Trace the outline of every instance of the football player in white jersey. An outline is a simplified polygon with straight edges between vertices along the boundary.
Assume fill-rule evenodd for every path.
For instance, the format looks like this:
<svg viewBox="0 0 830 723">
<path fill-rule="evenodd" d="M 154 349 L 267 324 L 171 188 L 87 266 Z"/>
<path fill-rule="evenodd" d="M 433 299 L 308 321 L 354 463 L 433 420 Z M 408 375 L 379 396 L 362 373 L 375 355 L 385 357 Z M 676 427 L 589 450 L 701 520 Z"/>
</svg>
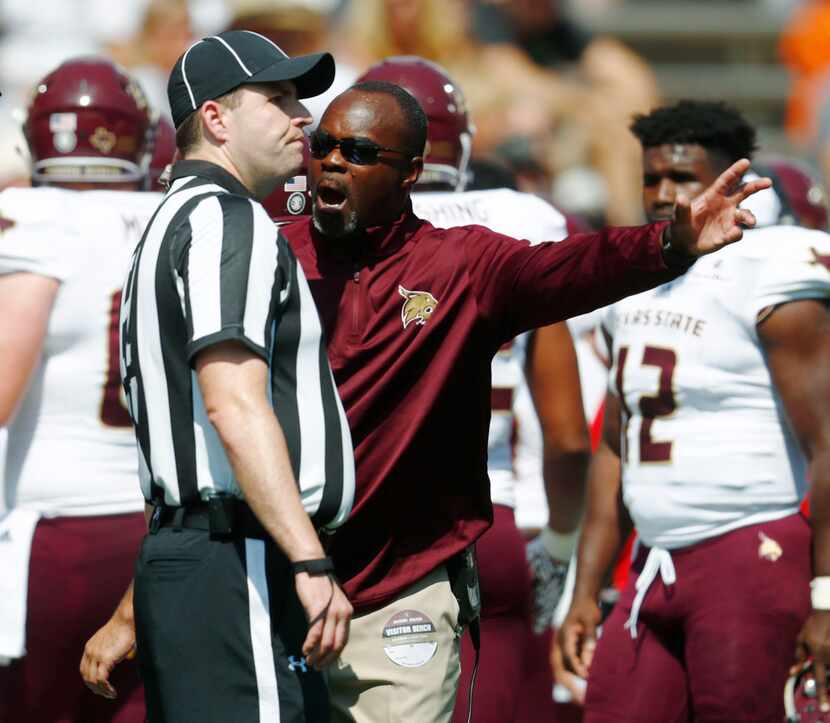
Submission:
<svg viewBox="0 0 830 723">
<path fill-rule="evenodd" d="M 521 336 L 498 352 L 492 364 L 492 410 L 488 447 L 488 465 L 495 524 L 476 544 L 481 588 L 481 658 L 473 717 L 477 723 L 515 721 L 526 680 L 536 667 L 541 669 L 542 687 L 549 702 L 552 677 L 547 664 L 547 641 L 533 639 L 530 601 L 535 600 L 533 615 L 538 631 L 547 630 L 562 587 L 581 512 L 590 443 L 584 418 L 575 350 L 565 322 Z M 411 200 L 415 213 L 440 228 L 476 224 L 535 243 L 564 238 L 569 231 L 565 217 L 541 198 L 507 188 L 465 191 L 473 130 L 462 93 L 442 67 L 418 57 L 392 57 L 370 68 L 359 80 L 381 80 L 396 83 L 412 93 L 425 110 L 429 123 L 424 169 Z M 525 539 L 515 523 L 517 475 L 514 452 L 517 427 L 521 435 L 534 434 L 541 440 L 533 481 L 541 488 L 543 459 L 548 497 L 557 501 L 529 535 L 537 537 L 529 547 L 535 581 L 529 573 Z M 467 720 L 468 697 L 475 653 L 467 636 L 462 641 L 462 673 L 453 721 Z M 528 413 L 518 418 L 516 400 L 532 398 L 535 405 L 527 404 Z"/>
<path fill-rule="evenodd" d="M 604 439 L 590 472 L 588 512 L 580 545 L 574 600 L 560 634 L 566 656 L 576 672 L 588 676 L 585 721 L 782 721 L 783 689 L 797 640 L 800 655 L 814 654 L 819 680 L 830 658 L 830 529 L 828 523 L 830 484 L 830 312 L 830 235 L 801 228 L 775 225 L 755 230 L 717 259 L 699 261 L 683 278 L 617 303 L 607 309 L 603 323 L 612 357 Z M 755 130 L 735 111 L 720 103 L 682 102 L 637 118 L 631 128 L 643 145 L 644 207 L 650 220 L 672 218 L 678 196 L 694 197 L 734 159 L 749 156 L 755 147 Z M 632 520 L 641 542 L 629 582 L 596 641 L 597 594 L 607 567 Z M 798 511 L 810 477 L 814 529 Z"/>
<path fill-rule="evenodd" d="M 131 254 L 160 198 L 156 193 L 138 192 L 146 183 L 150 113 L 143 92 L 125 73 L 104 58 L 81 58 L 65 62 L 35 85 L 24 128 L 32 159 L 32 188 L 8 189 L 0 194 L 0 421 L 8 434 L 6 461 L 1 473 L 5 514 L 0 521 L 0 646 L 0 721 L 6 723 L 143 722 L 143 692 L 134 666 L 123 666 L 113 681 L 119 692 L 116 703 L 95 696 L 78 681 L 78 661 L 88 636 L 115 607 L 127 583 L 145 527 L 142 498 L 137 482 L 137 456 L 131 422 L 123 402 L 119 369 L 118 317 L 121 285 Z"/>
</svg>

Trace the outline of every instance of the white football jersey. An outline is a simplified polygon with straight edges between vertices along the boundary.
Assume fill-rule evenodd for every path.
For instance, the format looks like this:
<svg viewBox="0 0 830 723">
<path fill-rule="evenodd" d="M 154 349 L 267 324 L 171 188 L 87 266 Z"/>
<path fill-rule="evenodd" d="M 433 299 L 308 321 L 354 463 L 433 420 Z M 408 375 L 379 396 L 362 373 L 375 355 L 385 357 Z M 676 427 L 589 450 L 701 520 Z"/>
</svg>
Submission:
<svg viewBox="0 0 830 723">
<path fill-rule="evenodd" d="M 542 477 L 542 438 L 540 425 L 531 400 L 524 373 L 528 336 L 524 334 L 499 350 L 492 363 L 492 411 L 488 442 L 488 469 L 491 485 L 491 496 L 493 503 L 516 507 L 517 484 L 527 489 L 530 499 L 543 501 L 546 521 L 547 506 Z M 507 189 L 479 191 L 414 193 L 412 197 L 414 213 L 437 227 L 446 228 L 472 224 L 484 226 L 495 232 L 536 243 L 562 240 L 567 234 L 566 218 L 549 204 L 536 196 Z"/>
<path fill-rule="evenodd" d="M 120 292 L 133 249 L 161 199 L 160 194 L 110 191 L 72 191 L 53 188 L 9 189 L 0 193 L 0 218 L 6 230 L 0 236 L 0 274 L 27 272 L 56 278 L 60 284 L 49 321 L 42 357 L 30 380 L 29 388 L 9 426 L 3 480 L 5 496 L 8 506 L 34 509 L 46 516 L 82 516 L 134 512 L 144 508 L 137 477 L 137 454 L 133 429 L 125 406 L 120 382 L 118 331 Z"/>
<path fill-rule="evenodd" d="M 699 260 L 685 275 L 660 287 L 619 301 L 607 309 L 603 325 L 612 338 L 613 365 L 608 379 L 623 403 L 623 495 L 639 534 L 646 544 L 670 549 L 686 546 L 737 528 L 786 516 L 797 511 L 806 489 L 805 460 L 786 421 L 786 413 L 773 387 L 755 325 L 760 310 L 792 300 L 830 297 L 830 235 L 791 226 L 774 226 L 746 232 L 743 241 Z"/>
</svg>

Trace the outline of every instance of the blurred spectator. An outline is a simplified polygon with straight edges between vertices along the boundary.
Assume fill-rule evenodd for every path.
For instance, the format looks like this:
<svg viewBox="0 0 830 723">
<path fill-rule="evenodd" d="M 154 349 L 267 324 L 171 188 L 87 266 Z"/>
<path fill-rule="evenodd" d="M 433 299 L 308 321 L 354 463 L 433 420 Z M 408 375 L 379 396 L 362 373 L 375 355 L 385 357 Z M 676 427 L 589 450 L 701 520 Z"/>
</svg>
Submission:
<svg viewBox="0 0 830 723">
<path fill-rule="evenodd" d="M 636 113 L 646 111 L 655 105 L 660 97 L 655 77 L 646 63 L 630 49 L 615 39 L 607 36 L 595 36 L 568 16 L 560 0 L 479 0 L 476 6 L 476 29 L 483 42 L 510 42 L 516 44 L 539 66 L 558 71 L 574 71 L 592 88 L 614 97 L 619 106 L 620 114 L 626 118 Z"/>
<path fill-rule="evenodd" d="M 804 144 L 814 142 L 817 129 L 817 116 L 822 100 L 827 98 L 830 81 L 830 15 L 830 3 L 825 0 L 809 0 L 796 10 L 781 35 L 780 50 L 782 62 L 793 72 L 794 80 L 787 111 L 786 126 L 793 141 Z"/>
<path fill-rule="evenodd" d="M 594 199 L 603 206 L 598 216 L 619 224 L 635 223 L 641 217 L 636 190 L 639 176 L 638 151 L 627 130 L 628 117 L 623 108 L 640 109 L 640 104 L 604 95 L 605 87 L 614 85 L 614 80 L 596 81 L 594 88 L 585 79 L 541 67 L 521 48 L 507 43 L 483 44 L 473 34 L 470 0 L 364 0 L 349 5 L 345 37 L 350 43 L 346 53 L 356 67 L 364 67 L 388 55 L 417 54 L 443 64 L 464 89 L 477 129 L 473 151 L 480 155 L 496 152 L 520 175 L 520 188 L 550 198 L 553 177 L 571 168 L 592 168 L 597 181 Z M 594 75 L 602 78 L 601 63 L 593 63 Z"/>
<path fill-rule="evenodd" d="M 144 0 L 145 7 L 136 32 L 127 41 L 110 44 L 109 49 L 112 58 L 128 69 L 133 77 L 141 84 L 153 107 L 162 110 L 166 116 L 170 115 L 166 91 L 168 76 L 177 59 L 194 39 L 187 0 Z"/>
<path fill-rule="evenodd" d="M 552 70 L 575 74 L 593 90 L 613 98 L 619 113 L 627 121 L 632 115 L 652 108 L 659 100 L 659 92 L 654 74 L 645 62 L 633 51 L 615 39 L 607 36 L 596 36 L 569 17 L 560 0 L 478 0 L 475 6 L 479 35 L 484 42 L 509 42 L 518 46 L 539 66 Z"/>
<path fill-rule="evenodd" d="M 591 107 L 604 118 L 594 117 L 594 130 L 601 138 L 590 137 L 589 164 L 559 163 L 560 170 L 551 194 L 556 204 L 570 211 L 601 221 L 604 207 L 609 220 L 619 223 L 628 223 L 640 218 L 635 210 L 639 203 L 635 190 L 639 171 L 639 150 L 627 130 L 628 123 L 635 114 L 649 111 L 660 99 L 655 77 L 646 63 L 632 51 L 614 38 L 594 35 L 570 18 L 562 0 L 479 0 L 474 4 L 476 33 L 486 43 L 513 43 L 522 50 L 539 66 L 575 79 L 592 93 Z M 557 150 L 571 148 L 573 130 Z"/>
<path fill-rule="evenodd" d="M 497 188 L 506 188 L 519 191 L 518 179 L 514 173 L 508 165 L 496 157 L 483 156 L 471 158 L 468 168 L 468 180 L 465 190 L 483 190 Z"/>
<path fill-rule="evenodd" d="M 338 0 L 226 0 L 232 16 L 229 29 L 250 30 L 269 38 L 290 56 L 301 55 L 333 49 L 336 59 L 336 75 L 332 86 L 322 95 L 302 100 L 304 105 L 308 108 L 314 121 L 309 130 L 313 130 L 331 100 L 352 85 L 360 72 L 349 63 L 348 56 L 337 52 L 338 39 L 330 36 L 330 21 L 340 4 Z M 354 3 L 358 8 L 363 6 L 363 1 Z"/>
</svg>

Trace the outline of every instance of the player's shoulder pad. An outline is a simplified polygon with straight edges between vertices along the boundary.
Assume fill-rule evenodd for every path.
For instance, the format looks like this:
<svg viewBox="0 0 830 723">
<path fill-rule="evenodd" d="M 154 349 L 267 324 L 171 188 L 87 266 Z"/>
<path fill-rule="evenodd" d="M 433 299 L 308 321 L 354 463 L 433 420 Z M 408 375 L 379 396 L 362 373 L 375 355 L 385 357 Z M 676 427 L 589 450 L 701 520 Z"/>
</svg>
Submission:
<svg viewBox="0 0 830 723">
<path fill-rule="evenodd" d="M 746 231 L 742 240 L 735 245 L 736 250 L 740 250 L 742 255 L 765 261 L 773 259 L 782 262 L 801 262 L 812 257 L 812 250 L 830 254 L 830 234 L 824 232 L 791 225 L 774 225 Z"/>
<path fill-rule="evenodd" d="M 504 188 L 505 199 L 509 204 L 516 219 L 523 227 L 522 237 L 527 238 L 534 244 L 545 241 L 558 241 L 567 237 L 568 233 L 566 217 L 548 201 L 534 194 Z"/>
<path fill-rule="evenodd" d="M 26 272 L 53 277 L 63 281 L 71 275 L 81 260 L 78 256 L 78 243 L 83 236 L 64 194 L 76 193 L 59 189 L 8 189 L 0 193 L 0 274 Z"/>
<path fill-rule="evenodd" d="M 123 191 L 93 190 L 82 192 L 80 202 L 100 207 L 106 207 L 116 211 L 144 215 L 148 213 L 153 214 L 165 196 L 161 193 L 145 191 Z"/>
<path fill-rule="evenodd" d="M 830 297 L 830 234 L 793 226 L 776 226 L 749 232 L 743 242 L 752 246 L 751 252 L 758 269 L 757 279 L 752 303 L 759 308 L 798 299 Z"/>
<path fill-rule="evenodd" d="M 72 201 L 78 196 L 79 192 L 65 189 L 48 187 L 28 188 L 11 187 L 0 192 L 0 217 L 6 220 L 7 229 L 10 222 L 15 225 L 38 224 L 65 219 L 71 206 Z"/>
</svg>

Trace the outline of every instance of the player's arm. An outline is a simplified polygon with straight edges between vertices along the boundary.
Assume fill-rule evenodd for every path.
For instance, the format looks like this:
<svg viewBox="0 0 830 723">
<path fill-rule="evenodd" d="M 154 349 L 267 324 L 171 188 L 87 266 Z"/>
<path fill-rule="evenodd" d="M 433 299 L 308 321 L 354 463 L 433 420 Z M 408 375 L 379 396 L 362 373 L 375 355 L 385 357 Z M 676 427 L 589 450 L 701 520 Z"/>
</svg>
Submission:
<svg viewBox="0 0 830 723">
<path fill-rule="evenodd" d="M 291 562 L 324 558 L 322 546 L 300 498 L 282 429 L 265 392 L 270 382 L 267 362 L 237 341 L 226 341 L 211 346 L 197 353 L 194 364 L 208 417 L 219 436 L 246 501 L 264 527 Z M 311 622 L 316 621 L 310 628 L 302 650 L 311 664 L 321 668 L 334 661 L 346 643 L 352 607 L 335 581 L 327 576 L 314 576 L 302 572 L 295 575 L 298 596 Z"/>
<path fill-rule="evenodd" d="M 48 328 L 49 317 L 60 284 L 56 279 L 31 273 L 8 273 L 0 276 L 0 382 L 0 427 L 8 424 L 25 393 L 32 373 L 41 355 Z"/>
<path fill-rule="evenodd" d="M 534 630 L 541 632 L 552 624 L 555 611 L 562 594 L 584 504 L 585 477 L 590 456 L 590 441 L 585 420 L 576 355 L 568 326 L 564 322 L 538 329 L 530 338 L 525 374 L 540 424 L 543 438 L 543 475 L 549 511 L 549 520 L 537 537 L 528 543 L 526 552 L 534 580 Z"/>
<path fill-rule="evenodd" d="M 825 301 L 816 299 L 795 301 L 778 306 L 759 323 L 758 332 L 766 354 L 774 385 L 782 401 L 791 425 L 808 460 L 811 483 L 811 520 L 813 531 L 814 576 L 818 579 L 814 600 L 821 598 L 821 609 L 814 610 L 801 632 L 798 643 L 798 657 L 814 656 L 816 663 L 816 677 L 822 681 L 825 676 L 825 668 L 830 667 L 830 312 Z M 826 698 L 826 686 L 817 686 L 821 694 Z"/>
<path fill-rule="evenodd" d="M 556 537 L 550 537 L 557 550 L 549 550 L 556 559 L 569 561 L 575 542 L 577 529 L 583 512 L 587 471 L 590 458 L 590 439 L 585 418 L 575 349 L 567 325 L 562 322 L 539 329 L 532 335 L 527 363 L 526 376 L 543 434 L 543 473 L 549 510 L 548 527 Z"/>
<path fill-rule="evenodd" d="M 567 665 L 582 677 L 587 677 L 596 638 L 596 629 L 601 617 L 598 599 L 607 572 L 615 560 L 633 527 L 621 500 L 621 461 L 620 456 L 621 412 L 619 399 L 609 391 L 606 401 L 602 441 L 594 455 L 589 469 L 587 491 L 587 510 L 578 549 L 577 570 L 573 602 L 559 633 Z"/>
<path fill-rule="evenodd" d="M 497 333 L 494 342 L 502 343 L 529 329 L 543 326 L 608 305 L 626 296 L 656 287 L 684 273 L 697 257 L 713 252 L 742 238 L 742 228 L 754 226 L 754 216 L 748 211 L 737 206 L 750 195 L 769 186 L 769 179 L 761 179 L 741 185 L 741 177 L 750 164 L 745 159 L 732 165 L 705 191 L 691 202 L 679 198 L 673 224 L 660 223 L 638 228 L 607 228 L 595 233 L 576 234 L 558 243 L 542 243 L 532 247 L 505 236 L 467 229 L 465 248 L 469 274 L 480 317 L 492 324 Z"/>
</svg>

